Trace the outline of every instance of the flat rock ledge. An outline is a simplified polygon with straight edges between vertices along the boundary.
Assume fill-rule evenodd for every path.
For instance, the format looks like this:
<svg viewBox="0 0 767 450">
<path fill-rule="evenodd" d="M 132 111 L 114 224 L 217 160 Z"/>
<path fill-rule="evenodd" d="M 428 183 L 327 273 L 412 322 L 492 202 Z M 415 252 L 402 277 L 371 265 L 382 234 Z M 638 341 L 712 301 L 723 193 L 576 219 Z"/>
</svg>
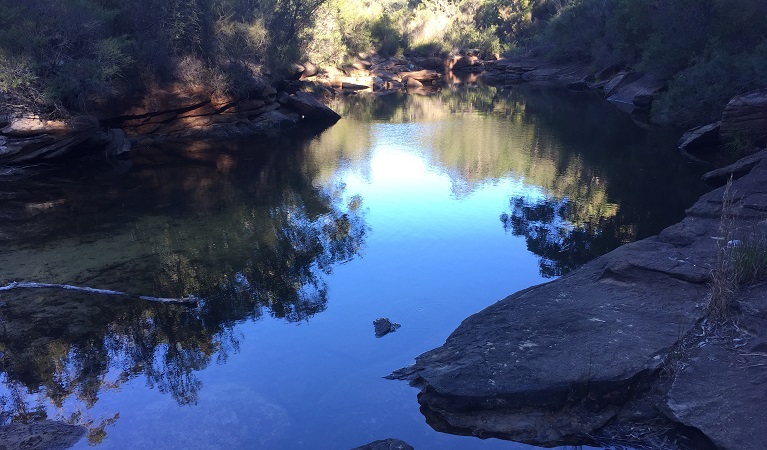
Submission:
<svg viewBox="0 0 767 450">
<path fill-rule="evenodd" d="M 767 285 L 751 286 L 740 293 L 740 307 L 731 320 L 741 326 L 712 325 L 706 318 L 709 283 L 719 240 L 724 187 L 706 194 L 689 210 L 686 219 L 653 237 L 620 247 L 557 280 L 521 291 L 466 319 L 440 347 L 418 356 L 414 365 L 396 371 L 386 378 L 407 380 L 422 390 L 417 397 L 428 423 L 436 429 L 457 434 L 503 438 L 541 446 L 590 444 L 643 446 L 671 448 L 760 448 L 767 439 L 767 433 L 760 420 L 767 415 L 767 290 Z M 767 211 L 767 160 L 762 160 L 732 184 L 730 212 L 735 215 L 737 228 L 764 227 Z"/>
</svg>

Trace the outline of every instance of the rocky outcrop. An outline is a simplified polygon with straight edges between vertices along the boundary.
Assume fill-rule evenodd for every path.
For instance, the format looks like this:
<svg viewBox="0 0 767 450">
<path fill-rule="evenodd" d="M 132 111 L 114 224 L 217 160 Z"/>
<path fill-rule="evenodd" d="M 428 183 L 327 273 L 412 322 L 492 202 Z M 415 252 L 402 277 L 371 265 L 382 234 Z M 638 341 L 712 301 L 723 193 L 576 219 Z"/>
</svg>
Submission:
<svg viewBox="0 0 767 450">
<path fill-rule="evenodd" d="M 8 124 L 0 130 L 0 164 L 17 164 L 56 159 L 66 154 L 84 147 L 93 146 L 102 146 L 110 142 L 107 133 L 101 129 L 96 118 L 91 116 L 83 116 L 70 120 L 47 120 L 37 117 L 9 119 Z"/>
<path fill-rule="evenodd" d="M 702 177 L 705 182 L 713 186 L 723 186 L 730 178 L 737 179 L 747 174 L 764 159 L 767 158 L 767 149 L 763 149 L 743 158 L 732 164 L 708 172 Z"/>
<path fill-rule="evenodd" d="M 341 116 L 312 96 L 304 92 L 299 91 L 294 94 L 286 97 L 286 101 L 285 105 L 291 108 L 299 114 L 305 120 L 317 123 L 327 123 L 332 124 L 341 119 Z"/>
<path fill-rule="evenodd" d="M 256 135 L 274 135 L 291 129 L 302 123 L 331 125 L 341 117 L 310 95 L 299 90 L 289 94 L 285 91 L 278 92 L 268 85 L 241 98 L 221 98 L 197 91 L 189 91 L 177 86 L 159 89 L 150 96 L 144 97 L 126 108 L 124 113 L 107 117 L 103 121 L 113 127 L 120 128 L 131 138 L 142 144 L 165 140 L 204 139 L 225 139 Z"/>
<path fill-rule="evenodd" d="M 327 68 L 321 73 L 306 79 L 336 92 L 340 91 L 347 93 L 361 91 L 375 92 L 381 94 L 402 90 L 424 89 L 432 89 L 437 88 L 443 84 L 444 76 L 444 61 L 439 58 L 418 58 L 406 59 L 398 57 L 386 58 L 375 55 L 364 57 L 340 69 L 334 68 Z"/>
<path fill-rule="evenodd" d="M 665 85 L 665 81 L 654 75 L 640 72 L 630 72 L 618 75 L 605 85 L 605 95 L 608 100 L 613 102 L 631 105 L 638 108 L 647 109 L 650 107 L 653 95 L 662 89 Z"/>
<path fill-rule="evenodd" d="M 715 328 L 704 326 L 710 274 L 717 251 L 724 192 L 722 187 L 705 195 L 688 212 L 687 218 L 657 236 L 620 247 L 557 280 L 521 291 L 466 319 L 440 347 L 417 357 L 414 365 L 396 371 L 390 378 L 405 379 L 422 390 L 417 398 L 430 425 L 442 431 L 486 437 L 497 437 L 545 446 L 568 444 L 617 442 L 634 434 L 641 440 L 641 428 L 652 422 L 667 430 L 675 423 L 694 444 L 677 435 L 677 445 L 690 448 L 758 448 L 767 437 L 756 422 L 764 415 L 764 391 L 754 387 L 763 384 L 763 370 L 752 370 L 744 381 L 735 373 L 757 363 L 767 345 L 767 323 L 762 324 L 764 301 L 752 303 L 754 295 L 764 299 L 767 288 L 760 286 L 741 300 L 741 314 L 755 324 L 735 337 L 719 336 Z M 762 161 L 731 185 L 733 212 L 739 217 L 737 226 L 750 229 L 767 218 L 767 162 Z M 727 428 L 716 418 L 721 412 L 728 423 L 743 424 Z M 753 392 L 734 395 L 737 389 Z"/>
<path fill-rule="evenodd" d="M 763 89 L 749 92 L 732 98 L 728 103 L 723 112 L 720 132 L 723 140 L 749 140 L 748 144 L 763 145 L 767 142 L 767 90 Z"/>
<path fill-rule="evenodd" d="M 218 97 L 206 92 L 175 85 L 154 88 L 141 97 L 105 100 L 98 103 L 93 116 L 81 116 L 65 121 L 52 121 L 35 118 L 9 117 L 0 132 L 0 164 L 16 164 L 56 159 L 84 154 L 94 154 L 114 158 L 126 155 L 133 145 L 143 145 L 172 140 L 211 139 L 226 139 L 257 135 L 275 135 L 308 124 L 314 129 L 331 125 L 340 119 L 339 115 L 311 95 L 300 90 L 301 82 L 295 87 L 289 83 L 290 91 L 282 91 L 278 102 L 278 92 L 268 84 L 238 97 Z"/>
<path fill-rule="evenodd" d="M 483 66 L 483 62 L 478 56 L 474 55 L 466 55 L 464 56 L 456 56 L 449 60 L 448 59 L 447 65 L 450 70 L 455 71 L 472 72 L 484 70 Z"/>
<path fill-rule="evenodd" d="M 706 149 L 710 149 L 717 146 L 719 143 L 719 131 L 721 122 L 716 122 L 714 123 L 700 126 L 690 129 L 683 134 L 678 143 L 678 147 L 681 151 L 688 152 Z"/>
<path fill-rule="evenodd" d="M 578 63 L 570 64 L 555 64 L 534 58 L 520 58 L 522 59 L 488 61 L 483 64 L 487 72 L 484 77 L 486 82 L 493 84 L 514 84 L 522 81 L 545 82 L 552 82 L 564 85 L 571 83 L 582 81 L 592 73 L 587 65 Z"/>
</svg>

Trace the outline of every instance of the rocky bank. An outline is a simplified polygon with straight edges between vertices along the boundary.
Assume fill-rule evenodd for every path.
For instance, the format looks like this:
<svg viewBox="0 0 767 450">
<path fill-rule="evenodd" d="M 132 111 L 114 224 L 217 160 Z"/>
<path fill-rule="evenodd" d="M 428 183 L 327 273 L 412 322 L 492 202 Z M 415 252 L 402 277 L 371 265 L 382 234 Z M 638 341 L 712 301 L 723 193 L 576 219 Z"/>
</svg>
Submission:
<svg viewBox="0 0 767 450">
<path fill-rule="evenodd" d="M 724 186 L 705 195 L 687 211 L 686 219 L 653 237 L 621 247 L 552 282 L 520 291 L 466 319 L 448 338 L 443 346 L 418 356 L 414 365 L 395 371 L 389 378 L 406 380 L 420 388 L 418 400 L 429 424 L 439 430 L 482 437 L 496 437 L 544 446 L 568 444 L 627 444 L 641 447 L 742 449 L 763 447 L 767 435 L 761 422 L 767 411 L 767 283 L 761 283 L 741 288 L 735 312 L 724 324 L 708 320 L 706 305 L 719 244 L 730 235 L 721 230 Z M 767 151 L 761 151 L 747 167 L 733 166 L 729 171 L 740 177 L 733 182 L 727 212 L 737 218 L 727 227 L 767 234 Z"/>
<path fill-rule="evenodd" d="M 0 110 L 0 164 L 22 164 L 89 155 L 101 155 L 108 158 L 119 157 L 129 152 L 132 146 L 148 145 L 166 141 L 187 141 L 203 139 L 231 139 L 246 136 L 270 136 L 302 129 L 320 129 L 336 122 L 341 117 L 312 95 L 285 84 L 280 91 L 265 82 L 236 97 L 226 96 L 222 97 L 208 91 L 179 85 L 155 86 L 149 92 L 133 97 L 106 99 L 97 102 L 92 114 L 76 116 L 65 120 L 50 120 L 24 112 Z"/>
</svg>

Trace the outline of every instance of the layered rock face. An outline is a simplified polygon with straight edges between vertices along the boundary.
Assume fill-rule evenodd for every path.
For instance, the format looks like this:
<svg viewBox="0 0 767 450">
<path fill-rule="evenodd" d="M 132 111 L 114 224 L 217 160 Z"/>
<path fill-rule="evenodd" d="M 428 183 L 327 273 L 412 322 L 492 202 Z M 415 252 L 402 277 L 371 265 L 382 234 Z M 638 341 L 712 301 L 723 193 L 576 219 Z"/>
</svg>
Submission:
<svg viewBox="0 0 767 450">
<path fill-rule="evenodd" d="M 746 139 L 757 145 L 764 145 L 767 140 L 767 90 L 757 90 L 732 98 L 728 103 L 722 115 L 722 122 L 720 132 L 723 139 Z"/>
<path fill-rule="evenodd" d="M 132 143 L 142 145 L 171 140 L 210 139 L 224 139 L 257 135 L 274 135 L 304 124 L 315 126 L 328 126 L 340 119 L 339 115 L 310 95 L 299 91 L 292 94 L 283 93 L 279 98 L 275 89 L 265 84 L 262 89 L 237 98 L 221 98 L 202 91 L 176 86 L 156 87 L 149 93 L 140 97 L 104 100 L 97 104 L 93 115 L 79 116 L 69 120 L 50 121 L 39 118 L 7 117 L 0 131 L 0 164 L 15 164 L 56 159 L 81 153 L 102 153 L 107 157 L 114 157 L 129 152 Z"/>
<path fill-rule="evenodd" d="M 683 220 L 657 236 L 620 247 L 560 279 L 521 291 L 466 319 L 441 347 L 418 356 L 414 365 L 395 371 L 390 378 L 405 379 L 422 390 L 417 398 L 429 423 L 438 430 L 484 437 L 497 437 L 546 446 L 567 444 L 623 442 L 633 434 L 645 446 L 639 431 L 654 423 L 658 428 L 686 430 L 673 440 L 679 448 L 759 448 L 767 437 L 759 421 L 767 412 L 764 360 L 767 338 L 767 284 L 746 287 L 732 321 L 744 326 L 712 326 L 706 314 L 710 275 L 721 245 L 729 245 L 722 221 L 724 187 L 702 196 Z M 763 158 L 731 185 L 728 214 L 737 217 L 729 226 L 767 234 L 767 159 Z"/>
</svg>

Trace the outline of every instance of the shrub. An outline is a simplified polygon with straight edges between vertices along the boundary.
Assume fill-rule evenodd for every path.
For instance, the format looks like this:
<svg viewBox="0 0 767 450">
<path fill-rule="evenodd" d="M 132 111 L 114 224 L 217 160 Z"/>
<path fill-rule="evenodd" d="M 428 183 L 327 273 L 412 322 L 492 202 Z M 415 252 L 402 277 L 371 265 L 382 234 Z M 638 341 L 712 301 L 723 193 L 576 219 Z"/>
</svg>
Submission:
<svg viewBox="0 0 767 450">
<path fill-rule="evenodd" d="M 378 53 L 383 56 L 392 56 L 401 52 L 406 46 L 405 40 L 402 34 L 394 26 L 391 20 L 388 16 L 382 16 L 371 24 L 370 31 L 371 40 Z"/>
<path fill-rule="evenodd" d="M 660 123 L 673 123 L 687 126 L 719 120 L 724 107 L 733 96 L 746 91 L 767 86 L 767 82 L 762 75 L 767 68 L 767 39 L 762 44 L 750 51 L 737 54 L 731 54 L 714 43 L 708 55 L 696 60 L 692 66 L 676 74 L 669 84 L 668 90 L 659 94 L 654 102 L 652 111 L 653 119 Z"/>
</svg>

